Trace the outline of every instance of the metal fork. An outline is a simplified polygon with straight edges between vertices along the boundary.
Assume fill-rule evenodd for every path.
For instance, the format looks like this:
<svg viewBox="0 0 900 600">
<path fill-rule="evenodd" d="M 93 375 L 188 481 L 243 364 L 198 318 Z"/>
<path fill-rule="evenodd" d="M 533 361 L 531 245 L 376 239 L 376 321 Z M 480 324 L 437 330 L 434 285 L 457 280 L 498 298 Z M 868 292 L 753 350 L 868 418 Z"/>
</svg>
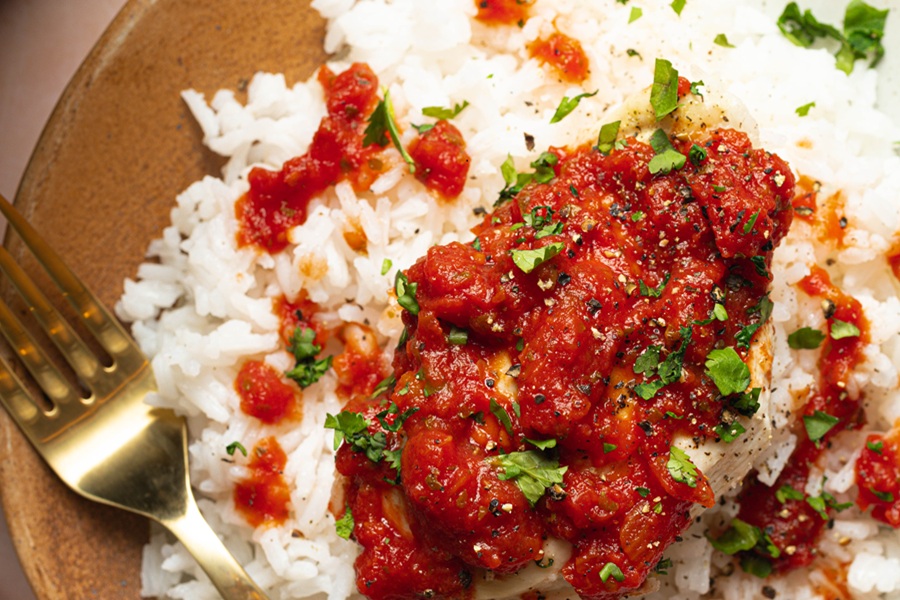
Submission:
<svg viewBox="0 0 900 600">
<path fill-rule="evenodd" d="M 125 509 L 156 520 L 171 531 L 191 553 L 226 600 L 266 598 L 204 520 L 193 497 L 188 476 L 186 424 L 171 411 L 153 408 L 143 402 L 146 395 L 157 387 L 148 361 L 122 326 L 74 274 L 28 222 L 0 194 L 0 211 L 74 308 L 82 324 L 111 360 L 109 365 L 95 353 L 6 250 L 0 245 L 0 269 L 10 280 L 47 336 L 51 339 L 78 379 L 80 386 L 68 379 L 6 304 L 0 299 L 0 329 L 51 405 L 37 401 L 6 359 L 0 358 L 0 400 L 22 431 L 59 477 L 75 491 L 92 500 Z"/>
</svg>

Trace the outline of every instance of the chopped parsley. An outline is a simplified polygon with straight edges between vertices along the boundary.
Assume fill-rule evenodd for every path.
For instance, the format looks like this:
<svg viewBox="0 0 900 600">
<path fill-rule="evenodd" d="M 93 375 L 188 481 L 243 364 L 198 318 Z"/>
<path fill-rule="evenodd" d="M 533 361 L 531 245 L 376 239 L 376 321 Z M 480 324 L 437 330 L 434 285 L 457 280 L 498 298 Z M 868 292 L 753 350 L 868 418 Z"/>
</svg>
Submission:
<svg viewBox="0 0 900 600">
<path fill-rule="evenodd" d="M 355 523 L 351 509 L 348 505 L 343 516 L 335 522 L 335 530 L 338 536 L 344 539 L 349 539 L 353 531 Z"/>
<path fill-rule="evenodd" d="M 560 242 L 556 242 L 540 248 L 527 250 L 511 250 L 510 252 L 514 263 L 519 269 L 525 273 L 531 273 L 536 267 L 558 255 L 565 247 L 564 243 Z"/>
<path fill-rule="evenodd" d="M 730 401 L 731 405 L 736 411 L 745 416 L 751 416 L 755 414 L 760 407 L 759 399 L 762 389 L 756 386 L 750 390 L 732 398 Z"/>
<path fill-rule="evenodd" d="M 759 319 L 756 323 L 745 326 L 736 334 L 735 338 L 737 347 L 742 348 L 749 348 L 752 338 L 755 333 L 770 317 L 774 306 L 774 304 L 767 296 L 763 296 L 757 306 L 753 308 L 750 312 L 759 312 Z"/>
<path fill-rule="evenodd" d="M 448 333 L 447 338 L 448 343 L 455 345 L 465 345 L 468 341 L 468 330 L 454 326 L 451 326 L 450 332 Z"/>
<path fill-rule="evenodd" d="M 686 0 L 673 0 L 670 5 L 673 10 L 679 17 L 686 4 Z"/>
<path fill-rule="evenodd" d="M 532 445 L 541 450 L 546 450 L 554 448 L 557 446 L 557 440 L 552 438 L 545 440 L 536 440 L 528 438 L 524 438 L 524 441 Z"/>
<path fill-rule="evenodd" d="M 835 340 L 853 337 L 858 337 L 861 333 L 857 326 L 851 323 L 845 322 L 837 319 L 833 319 L 830 330 L 831 338 Z"/>
<path fill-rule="evenodd" d="M 868 490 L 880 500 L 884 502 L 894 502 L 894 496 L 892 492 L 882 492 L 870 487 Z"/>
<path fill-rule="evenodd" d="M 490 412 L 497 418 L 498 422 L 502 425 L 509 435 L 514 435 L 511 419 L 506 409 L 498 403 L 495 399 L 491 398 L 490 401 Z"/>
<path fill-rule="evenodd" d="M 637 374 L 643 374 L 649 378 L 655 374 L 659 374 L 659 379 L 654 379 L 647 382 L 636 384 L 633 389 L 638 396 L 645 400 L 651 399 L 663 387 L 680 379 L 682 371 L 684 354 L 692 338 L 692 329 L 688 327 L 680 327 L 682 340 L 677 350 L 670 352 L 663 361 L 659 363 L 659 358 L 661 347 L 655 346 L 648 346 L 636 360 L 633 369 Z"/>
<path fill-rule="evenodd" d="M 390 270 L 392 266 L 392 262 L 389 258 L 385 258 L 382 262 L 381 270 L 380 272 L 382 276 L 387 274 Z"/>
<path fill-rule="evenodd" d="M 787 341 L 790 348 L 795 349 L 815 349 L 819 347 L 826 337 L 824 333 L 817 329 L 807 327 L 803 327 L 789 334 Z"/>
<path fill-rule="evenodd" d="M 502 480 L 513 480 L 533 507 L 548 489 L 563 482 L 563 476 L 567 470 L 566 466 L 560 467 L 557 460 L 549 458 L 540 452 L 531 450 L 522 452 L 514 452 L 489 459 L 496 461 L 502 470 L 497 476 Z"/>
<path fill-rule="evenodd" d="M 708 155 L 708 151 L 704 148 L 696 144 L 693 144 L 689 151 L 688 157 L 691 163 L 695 166 L 699 166 L 701 162 L 707 159 Z"/>
<path fill-rule="evenodd" d="M 852 72 L 856 60 L 870 58 L 869 67 L 875 67 L 883 56 L 885 51 L 882 42 L 888 9 L 879 10 L 860 0 L 851 0 L 846 7 L 844 17 L 842 30 L 817 20 L 808 9 L 802 12 L 796 2 L 790 2 L 779 17 L 777 23 L 783 34 L 794 44 L 803 47 L 810 47 L 819 37 L 838 41 L 839 47 L 835 55 L 837 68 L 848 74 Z"/>
<path fill-rule="evenodd" d="M 618 566 L 614 563 L 608 561 L 601 569 L 599 575 L 600 579 L 605 584 L 610 577 L 621 583 L 625 578 L 624 574 Z"/>
<path fill-rule="evenodd" d="M 759 211 L 756 211 L 750 218 L 743 226 L 743 232 L 745 236 L 750 233 L 757 220 L 759 216 Z"/>
<path fill-rule="evenodd" d="M 655 154 L 648 164 L 648 168 L 651 174 L 666 174 L 674 170 L 681 169 L 686 163 L 687 157 L 675 150 L 671 143 L 667 134 L 661 129 L 657 129 L 652 135 L 649 142 L 655 153 Z"/>
<path fill-rule="evenodd" d="M 744 392 L 750 384 L 750 372 L 748 367 L 732 347 L 711 350 L 707 356 L 705 365 L 707 374 L 724 397 Z"/>
<path fill-rule="evenodd" d="M 632 7 L 631 12 L 630 10 L 629 18 L 628 22 L 629 24 L 637 20 L 642 16 L 643 12 L 641 8 L 637 7 Z"/>
<path fill-rule="evenodd" d="M 710 544 L 716 549 L 726 554 L 731 555 L 737 554 L 738 552 L 751 550 L 763 539 L 763 533 L 759 528 L 748 523 L 738 518 L 734 518 L 729 527 L 718 538 L 710 539 Z"/>
<path fill-rule="evenodd" d="M 729 41 L 725 33 L 720 33 L 715 36 L 713 42 L 717 45 L 728 48 L 734 48 L 735 46 L 731 43 Z"/>
<path fill-rule="evenodd" d="M 322 359 L 315 359 L 316 355 L 321 351 L 321 346 L 313 343 L 316 335 L 312 328 L 300 326 L 294 330 L 288 349 L 294 356 L 296 362 L 294 367 L 286 372 L 285 376 L 293 380 L 302 388 L 306 388 L 319 380 L 330 367 L 332 363 L 332 357 L 328 356 Z"/>
<path fill-rule="evenodd" d="M 879 455 L 881 455 L 883 451 L 883 441 L 878 440 L 874 442 L 870 441 L 867 441 L 866 446 L 867 449 Z"/>
<path fill-rule="evenodd" d="M 722 423 L 716 426 L 714 430 L 721 440 L 727 444 L 732 442 L 738 438 L 742 434 L 746 432 L 746 430 L 740 422 L 734 421 L 732 424 L 726 424 Z"/>
<path fill-rule="evenodd" d="M 699 474 L 696 467 L 691 461 L 687 453 L 675 446 L 670 447 L 670 455 L 667 464 L 667 469 L 669 473 L 676 482 L 683 483 L 692 488 L 696 488 Z"/>
<path fill-rule="evenodd" d="M 239 441 L 236 441 L 231 443 L 226 446 L 226 452 L 229 456 L 233 456 L 236 451 L 240 451 L 245 457 L 249 454 L 246 449 Z"/>
<path fill-rule="evenodd" d="M 640 294 L 645 297 L 660 298 L 671 276 L 668 272 L 663 278 L 663 280 L 656 287 L 652 288 L 648 286 L 641 280 L 638 281 L 639 285 Z"/>
<path fill-rule="evenodd" d="M 655 345 L 649 345 L 634 362 L 633 371 L 637 374 L 642 374 L 646 373 L 651 374 L 655 372 L 659 363 L 660 351 L 663 346 Z"/>
<path fill-rule="evenodd" d="M 650 99 L 651 105 L 654 110 L 657 121 L 662 119 L 678 107 L 678 72 L 672 65 L 670 61 L 663 59 L 656 59 L 654 70 L 654 80 L 651 88 Z"/>
<path fill-rule="evenodd" d="M 339 449 L 342 443 L 347 443 L 352 451 L 364 453 L 371 462 L 376 463 L 386 460 L 390 467 L 396 470 L 398 474 L 397 479 L 387 481 L 394 484 L 399 484 L 400 459 L 401 449 L 392 450 L 388 449 L 388 440 L 385 432 L 397 433 L 407 418 L 418 410 L 417 406 L 400 413 L 396 403 L 391 403 L 390 407 L 374 415 L 383 430 L 372 433 L 368 430 L 374 425 L 360 414 L 350 411 L 342 411 L 336 415 L 326 414 L 325 429 L 334 429 L 334 450 Z M 396 415 L 392 422 L 388 422 L 387 415 Z"/>
<path fill-rule="evenodd" d="M 383 148 L 391 142 L 399 152 L 404 160 L 409 166 L 410 173 L 415 173 L 415 162 L 401 143 L 399 129 L 395 119 L 393 105 L 391 101 L 389 91 L 385 89 L 384 96 L 368 119 L 368 125 L 365 130 L 363 142 L 364 147 L 375 144 Z"/>
<path fill-rule="evenodd" d="M 395 279 L 395 291 L 399 305 L 413 315 L 417 315 L 420 309 L 416 299 L 417 283 L 410 283 L 406 275 L 398 270 Z"/>
<path fill-rule="evenodd" d="M 531 173 L 517 173 L 512 155 L 509 155 L 500 168 L 506 186 L 501 190 L 498 200 L 494 203 L 495 207 L 516 196 L 525 186 L 533 181 L 539 183 L 548 183 L 556 177 L 554 167 L 558 162 L 558 156 L 551 152 L 544 152 L 529 165 L 535 170 Z"/>
<path fill-rule="evenodd" d="M 803 117 L 807 116 L 811 108 L 816 107 L 816 102 L 813 101 L 798 107 L 795 110 L 795 112 L 798 116 Z"/>
<path fill-rule="evenodd" d="M 456 117 L 469 105 L 469 101 L 463 101 L 463 104 L 454 104 L 454 108 L 449 108 L 434 106 L 426 107 L 422 109 L 422 114 L 426 116 L 441 119 L 448 120 Z"/>
<path fill-rule="evenodd" d="M 804 500 L 805 497 L 804 493 L 787 484 L 780 487 L 776 492 L 776 498 L 779 503 L 783 504 L 789 500 Z"/>
<path fill-rule="evenodd" d="M 607 155 L 615 148 L 616 140 L 620 127 L 621 121 L 613 121 L 615 122 L 604 124 L 600 129 L 597 148 L 602 154 Z"/>
<path fill-rule="evenodd" d="M 591 97 L 597 94 L 599 90 L 594 91 L 596 92 L 588 93 L 582 93 L 571 98 L 564 96 L 556 110 L 550 121 L 551 124 L 559 122 L 575 109 L 583 98 Z"/>
<path fill-rule="evenodd" d="M 816 410 L 812 415 L 803 415 L 803 422 L 810 441 L 816 442 L 823 438 L 833 427 L 839 423 L 840 419 L 820 410 Z"/>
</svg>

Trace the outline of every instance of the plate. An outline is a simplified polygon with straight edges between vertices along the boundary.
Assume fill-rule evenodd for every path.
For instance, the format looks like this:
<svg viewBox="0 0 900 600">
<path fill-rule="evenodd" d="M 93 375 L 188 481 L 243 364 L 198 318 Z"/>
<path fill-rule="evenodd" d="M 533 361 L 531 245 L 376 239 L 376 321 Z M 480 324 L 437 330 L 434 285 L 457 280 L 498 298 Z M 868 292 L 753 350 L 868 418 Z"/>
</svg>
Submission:
<svg viewBox="0 0 900 600">
<path fill-rule="evenodd" d="M 130 0 L 114 19 L 64 92 L 42 134 L 20 185 L 15 204 L 109 307 L 121 295 L 123 280 L 135 273 L 150 240 L 161 235 L 176 194 L 204 174 L 218 172 L 222 162 L 201 145 L 202 135 L 180 98 L 179 91 L 192 87 L 210 96 L 219 88 L 242 89 L 257 70 L 284 72 L 289 84 L 308 77 L 326 59 L 321 47 L 325 24 L 308 3 L 273 0 Z M 139 599 L 141 547 L 149 537 L 148 520 L 82 499 L 60 483 L 38 457 L 4 411 L 0 409 L 0 501 L 9 521 L 10 533 L 29 582 L 40 600 L 95 598 Z M 14 237 L 5 243 L 16 256 L 22 256 L 22 247 Z"/>
</svg>

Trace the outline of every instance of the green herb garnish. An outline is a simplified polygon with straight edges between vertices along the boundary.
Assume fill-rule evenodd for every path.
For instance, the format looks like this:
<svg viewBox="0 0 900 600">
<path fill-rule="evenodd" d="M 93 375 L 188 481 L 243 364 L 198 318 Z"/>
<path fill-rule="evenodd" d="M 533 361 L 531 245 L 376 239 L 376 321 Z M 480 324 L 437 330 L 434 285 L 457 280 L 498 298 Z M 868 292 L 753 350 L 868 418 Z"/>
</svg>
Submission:
<svg viewBox="0 0 900 600">
<path fill-rule="evenodd" d="M 321 346 L 313 343 L 316 335 L 312 328 L 300 326 L 294 330 L 288 350 L 293 354 L 296 362 L 294 367 L 286 372 L 285 376 L 293 380 L 302 388 L 306 388 L 320 379 L 330 367 L 332 363 L 332 356 L 316 360 L 316 356 L 321 350 Z"/>
<path fill-rule="evenodd" d="M 833 427 L 839 423 L 840 419 L 817 409 L 812 415 L 804 415 L 803 418 L 804 425 L 810 440 L 816 442 L 826 435 Z"/>
<path fill-rule="evenodd" d="M 734 48 L 735 46 L 729 42 L 729 41 L 725 33 L 721 33 L 716 35 L 713 41 L 716 45 L 729 48 Z"/>
<path fill-rule="evenodd" d="M 795 110 L 795 112 L 798 116 L 803 117 L 807 116 L 811 108 L 815 107 L 816 103 L 813 101 L 798 107 Z"/>
<path fill-rule="evenodd" d="M 469 105 L 469 101 L 463 101 L 463 104 L 454 104 L 454 108 L 448 108 L 436 106 L 426 107 L 422 109 L 422 114 L 429 117 L 447 120 L 451 119 L 457 116 Z"/>
<path fill-rule="evenodd" d="M 835 340 L 852 337 L 858 337 L 861 333 L 857 326 L 851 323 L 845 322 L 837 319 L 833 319 L 830 330 L 831 338 Z"/>
<path fill-rule="evenodd" d="M 654 80 L 651 88 L 650 101 L 651 105 L 654 110 L 657 121 L 663 118 L 677 108 L 678 104 L 677 90 L 678 86 L 678 71 L 674 69 L 670 61 L 663 59 L 656 59 L 654 70 Z"/>
<path fill-rule="evenodd" d="M 393 106 L 390 97 L 389 91 L 385 89 L 383 98 L 369 117 L 363 141 L 363 146 L 377 145 L 383 148 L 392 142 L 395 147 L 400 153 L 404 161 L 408 164 L 410 173 L 415 173 L 415 162 L 401 143 L 399 129 L 395 119 Z"/>
<path fill-rule="evenodd" d="M 420 308 L 416 299 L 417 283 L 410 283 L 407 277 L 403 272 L 398 270 L 395 279 L 395 291 L 399 305 L 413 315 L 418 315 Z"/>
<path fill-rule="evenodd" d="M 514 452 L 492 458 L 503 470 L 497 476 L 502 480 L 514 480 L 529 502 L 533 506 L 539 501 L 547 489 L 563 482 L 563 476 L 567 470 L 566 466 L 560 467 L 558 461 L 550 459 L 540 452 L 530 450 L 523 452 Z"/>
<path fill-rule="evenodd" d="M 613 121 L 615 122 L 604 124 L 600 129 L 597 148 L 602 154 L 607 155 L 614 149 L 621 122 L 619 121 Z"/>
<path fill-rule="evenodd" d="M 551 124 L 559 122 L 575 109 L 583 98 L 591 97 L 597 94 L 599 90 L 591 93 L 582 93 L 571 98 L 564 96 L 556 110 L 550 121 Z"/>
<path fill-rule="evenodd" d="M 239 441 L 236 441 L 231 443 L 226 446 L 226 452 L 229 456 L 233 456 L 236 451 L 240 451 L 245 457 L 249 454 L 246 449 Z"/>
<path fill-rule="evenodd" d="M 344 539 L 349 539 L 353 531 L 355 523 L 351 509 L 348 504 L 342 517 L 335 522 L 335 530 L 338 536 Z"/>
<path fill-rule="evenodd" d="M 803 327 L 789 334 L 787 341 L 790 348 L 795 349 L 815 349 L 819 347 L 826 337 L 824 333 L 817 329 L 807 327 Z"/>
<path fill-rule="evenodd" d="M 599 575 L 602 582 L 605 584 L 610 577 L 621 583 L 625 578 L 624 574 L 618 566 L 614 563 L 608 561 L 601 569 Z"/>
<path fill-rule="evenodd" d="M 706 373 L 713 381 L 721 394 L 725 396 L 744 392 L 750 384 L 750 370 L 734 349 L 730 347 L 715 349 L 709 352 L 705 363 Z"/>
<path fill-rule="evenodd" d="M 560 242 L 556 242 L 540 248 L 527 250 L 512 250 L 510 251 L 514 264 L 525 273 L 530 273 L 539 265 L 551 259 L 561 252 L 565 247 L 564 243 Z"/>
<path fill-rule="evenodd" d="M 691 461 L 687 453 L 675 446 L 670 447 L 670 455 L 667 464 L 668 471 L 674 480 L 687 485 L 692 488 L 696 488 L 699 474 L 696 467 Z"/>
<path fill-rule="evenodd" d="M 666 174 L 674 170 L 680 169 L 686 164 L 687 157 L 674 149 L 665 131 L 661 129 L 657 129 L 652 135 L 649 142 L 655 153 L 655 154 L 648 164 L 648 168 L 651 174 Z"/>
</svg>

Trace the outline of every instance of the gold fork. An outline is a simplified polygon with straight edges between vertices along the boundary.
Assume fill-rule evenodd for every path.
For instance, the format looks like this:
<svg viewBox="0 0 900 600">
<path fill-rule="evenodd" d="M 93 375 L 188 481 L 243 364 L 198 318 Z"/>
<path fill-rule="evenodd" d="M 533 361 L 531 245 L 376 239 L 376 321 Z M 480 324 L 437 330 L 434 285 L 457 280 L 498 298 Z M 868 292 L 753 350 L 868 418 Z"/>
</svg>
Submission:
<svg viewBox="0 0 900 600">
<path fill-rule="evenodd" d="M 204 520 L 193 497 L 188 476 L 186 425 L 172 411 L 149 407 L 143 399 L 157 387 L 148 361 L 122 326 L 74 274 L 28 222 L 0 194 L 0 211 L 74 308 L 82 324 L 111 360 L 111 364 L 98 356 L 52 304 L 4 247 L 0 245 L 0 269 L 10 280 L 47 336 L 51 339 L 78 379 L 79 385 L 68 379 L 6 304 L 0 299 L 0 329 L 50 404 L 38 402 L 4 358 L 0 357 L 0 400 L 22 431 L 59 477 L 75 491 L 92 500 L 125 509 L 156 520 L 171 531 L 191 553 L 226 600 L 266 598 Z"/>
</svg>

